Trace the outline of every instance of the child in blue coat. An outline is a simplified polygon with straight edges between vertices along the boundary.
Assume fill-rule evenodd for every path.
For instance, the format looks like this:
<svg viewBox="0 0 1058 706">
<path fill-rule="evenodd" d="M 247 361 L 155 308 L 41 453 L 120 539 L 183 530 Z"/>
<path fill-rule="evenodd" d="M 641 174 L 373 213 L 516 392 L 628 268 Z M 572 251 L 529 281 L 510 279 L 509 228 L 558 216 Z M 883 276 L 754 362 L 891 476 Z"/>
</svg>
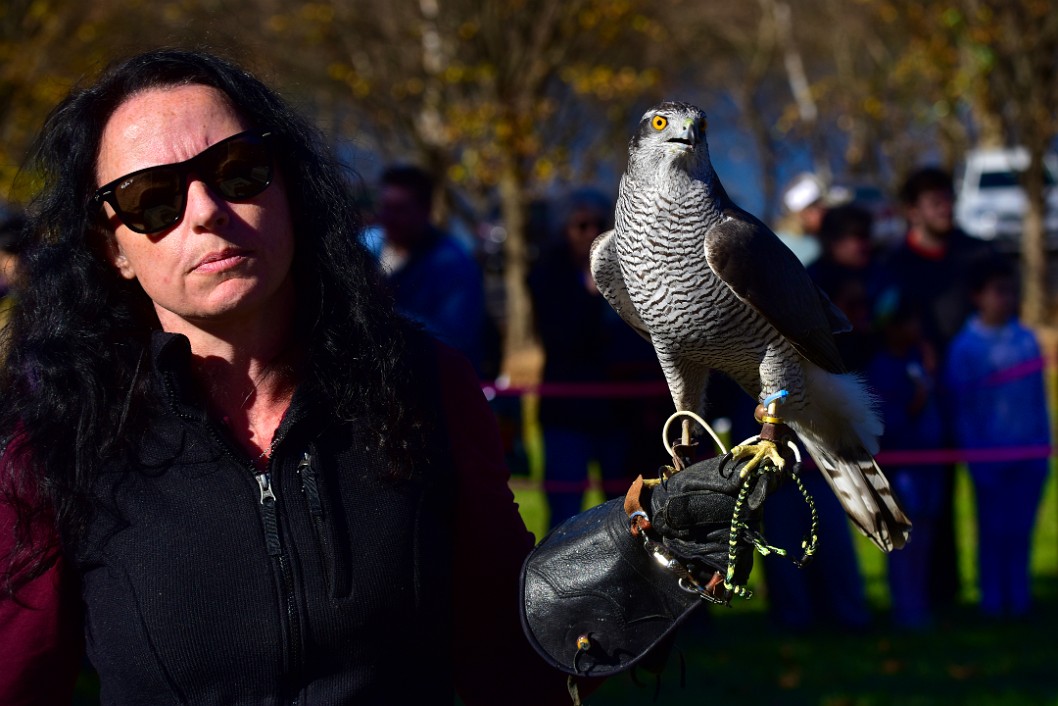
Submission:
<svg viewBox="0 0 1058 706">
<path fill-rule="evenodd" d="M 1031 537 L 1047 471 L 1050 439 L 1040 347 L 1033 332 L 1017 319 L 1018 293 L 1014 268 L 1005 258 L 987 261 L 971 273 L 971 292 L 976 313 L 970 317 L 949 348 L 948 383 L 957 438 L 962 448 L 971 450 L 969 469 L 974 482 L 978 511 L 978 547 L 982 613 L 989 616 L 1022 616 L 1030 610 L 1029 565 Z"/>
</svg>

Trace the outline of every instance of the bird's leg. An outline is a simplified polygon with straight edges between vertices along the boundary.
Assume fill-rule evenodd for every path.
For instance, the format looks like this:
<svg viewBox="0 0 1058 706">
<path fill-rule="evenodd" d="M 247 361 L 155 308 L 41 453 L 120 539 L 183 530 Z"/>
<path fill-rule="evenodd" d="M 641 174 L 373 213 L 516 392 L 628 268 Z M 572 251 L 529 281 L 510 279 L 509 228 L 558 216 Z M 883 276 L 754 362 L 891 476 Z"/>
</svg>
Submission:
<svg viewBox="0 0 1058 706">
<path fill-rule="evenodd" d="M 680 471 L 687 467 L 693 460 L 697 443 L 692 440 L 691 433 L 691 426 L 692 420 L 685 417 L 682 421 L 682 433 L 680 442 L 672 446 L 673 473 Z"/>
<path fill-rule="evenodd" d="M 761 433 L 756 437 L 732 448 L 730 452 L 734 460 L 749 459 L 739 472 L 743 479 L 765 460 L 769 461 L 778 472 L 784 469 L 786 462 L 778 448 L 777 442 L 785 427 L 782 418 L 778 416 L 778 404 L 786 397 L 787 391 L 783 390 L 778 393 L 768 396 L 763 403 L 758 405 L 754 414 L 756 420 L 762 424 Z"/>
</svg>

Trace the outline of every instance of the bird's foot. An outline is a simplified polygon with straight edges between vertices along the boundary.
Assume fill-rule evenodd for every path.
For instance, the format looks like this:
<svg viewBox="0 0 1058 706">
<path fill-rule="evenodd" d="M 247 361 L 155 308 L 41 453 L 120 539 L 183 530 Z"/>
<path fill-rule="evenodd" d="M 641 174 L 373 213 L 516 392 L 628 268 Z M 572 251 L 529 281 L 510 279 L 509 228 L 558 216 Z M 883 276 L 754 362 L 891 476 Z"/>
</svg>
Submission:
<svg viewBox="0 0 1058 706">
<path fill-rule="evenodd" d="M 737 462 L 745 458 L 749 459 L 740 470 L 740 478 L 744 479 L 765 461 L 769 461 L 776 471 L 780 471 L 784 469 L 786 462 L 774 441 L 766 439 L 758 438 L 754 441 L 741 444 L 732 448 L 730 452 L 733 460 Z"/>
<path fill-rule="evenodd" d="M 778 405 L 782 403 L 788 395 L 785 389 L 765 397 L 757 407 L 753 416 L 762 425 L 761 434 L 731 449 L 731 456 L 736 462 L 744 458 L 750 459 L 740 470 L 740 477 L 744 479 L 759 468 L 763 471 L 772 470 L 780 473 L 785 469 L 786 461 L 778 448 L 784 441 L 785 425 L 782 418 L 778 416 Z M 771 463 L 772 469 L 760 468 L 761 463 L 766 460 Z"/>
</svg>

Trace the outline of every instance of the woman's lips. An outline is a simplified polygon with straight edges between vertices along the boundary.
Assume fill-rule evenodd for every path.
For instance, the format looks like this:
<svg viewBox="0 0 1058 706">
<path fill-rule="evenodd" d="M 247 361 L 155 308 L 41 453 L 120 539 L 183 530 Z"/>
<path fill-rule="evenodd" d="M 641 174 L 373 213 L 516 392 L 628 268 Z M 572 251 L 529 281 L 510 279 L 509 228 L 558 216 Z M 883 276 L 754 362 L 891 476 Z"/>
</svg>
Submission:
<svg viewBox="0 0 1058 706">
<path fill-rule="evenodd" d="M 246 262 L 250 256 L 250 251 L 233 248 L 228 248 L 223 250 L 212 252 L 201 258 L 192 269 L 193 272 L 206 273 L 221 272 L 238 266 Z"/>
</svg>

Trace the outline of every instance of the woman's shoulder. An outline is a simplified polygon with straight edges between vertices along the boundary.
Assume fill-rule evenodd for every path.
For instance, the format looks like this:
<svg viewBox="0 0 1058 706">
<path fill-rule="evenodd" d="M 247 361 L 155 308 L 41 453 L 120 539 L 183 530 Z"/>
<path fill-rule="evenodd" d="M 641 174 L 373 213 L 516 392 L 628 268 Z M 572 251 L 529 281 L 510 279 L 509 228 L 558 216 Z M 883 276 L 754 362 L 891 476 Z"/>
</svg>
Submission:
<svg viewBox="0 0 1058 706">
<path fill-rule="evenodd" d="M 464 354 L 447 344 L 431 339 L 427 344 L 431 351 L 436 362 L 436 369 L 439 380 L 441 396 L 446 406 L 465 400 L 484 401 L 484 396 L 479 379 L 472 364 Z"/>
<path fill-rule="evenodd" d="M 439 420 L 442 431 L 447 433 L 450 442 L 453 428 L 477 427 L 488 422 L 491 412 L 484 395 L 479 378 L 472 364 L 463 353 L 420 330 L 414 329 L 408 333 L 405 365 L 407 374 L 410 378 L 409 390 L 414 392 L 423 411 L 429 416 Z"/>
</svg>

